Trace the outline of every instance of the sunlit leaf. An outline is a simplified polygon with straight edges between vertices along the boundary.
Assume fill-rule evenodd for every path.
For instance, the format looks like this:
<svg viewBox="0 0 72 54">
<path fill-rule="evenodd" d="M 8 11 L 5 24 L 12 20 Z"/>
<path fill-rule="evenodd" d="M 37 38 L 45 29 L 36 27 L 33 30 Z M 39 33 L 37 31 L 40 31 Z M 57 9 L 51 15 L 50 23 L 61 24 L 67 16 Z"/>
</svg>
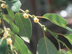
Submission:
<svg viewBox="0 0 72 54">
<path fill-rule="evenodd" d="M 43 17 L 44 18 L 49 20 L 53 23 L 61 27 L 65 28 L 67 23 L 67 21 L 58 15 L 56 14 L 50 13 L 52 14 L 46 13 L 48 14 L 44 14 Z"/>
<path fill-rule="evenodd" d="M 28 19 L 26 19 L 22 16 L 24 15 L 20 13 L 16 13 L 15 16 L 15 22 L 17 26 L 18 26 L 20 31 L 19 30 L 19 34 L 23 40 L 24 39 L 26 42 L 30 42 L 30 40 L 32 32 L 32 26 L 30 21 L 28 17 Z"/>
<path fill-rule="evenodd" d="M 42 37 L 39 41 L 37 47 L 37 54 L 57 54 L 57 50 L 53 43 L 46 37 Z"/>
<path fill-rule="evenodd" d="M 70 51 L 67 51 L 67 54 L 72 54 Z"/>
</svg>

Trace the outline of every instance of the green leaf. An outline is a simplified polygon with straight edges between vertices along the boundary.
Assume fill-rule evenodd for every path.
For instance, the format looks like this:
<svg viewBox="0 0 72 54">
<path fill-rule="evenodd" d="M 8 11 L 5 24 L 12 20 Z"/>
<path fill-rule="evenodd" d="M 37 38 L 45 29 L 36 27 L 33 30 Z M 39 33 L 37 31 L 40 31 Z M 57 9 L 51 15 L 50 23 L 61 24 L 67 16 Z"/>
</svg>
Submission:
<svg viewBox="0 0 72 54">
<path fill-rule="evenodd" d="M 32 32 L 32 26 L 30 20 L 28 19 L 30 18 L 26 19 L 22 16 L 24 15 L 20 13 L 16 13 L 15 16 L 15 22 L 17 26 L 18 26 L 20 31 L 19 30 L 19 34 L 22 38 L 23 39 L 27 42 L 30 42 L 30 40 Z"/>
<path fill-rule="evenodd" d="M 70 51 L 67 51 L 67 54 L 72 54 Z"/>
<path fill-rule="evenodd" d="M 13 2 L 9 2 L 11 1 L 6 0 L 6 2 L 9 6 L 14 12 L 18 12 L 20 8 L 21 4 L 21 2 L 19 1 Z"/>
<path fill-rule="evenodd" d="M 7 49 L 7 43 L 6 39 L 2 39 L 4 40 L 0 39 L 0 54 L 5 54 Z"/>
<path fill-rule="evenodd" d="M 46 13 L 48 14 L 44 14 L 43 17 L 44 18 L 49 20 L 53 23 L 61 27 L 66 28 L 67 21 L 58 15 L 56 14 L 50 13 L 52 14 Z"/>
<path fill-rule="evenodd" d="M 9 30 L 10 34 L 12 38 L 13 43 L 12 43 L 16 50 L 18 54 L 28 54 L 28 49 L 26 45 L 25 45 L 23 40 L 12 32 L 12 31 Z"/>
<path fill-rule="evenodd" d="M 67 40 L 68 38 L 68 40 L 71 44 L 72 46 L 72 34 L 69 34 L 64 36 Z"/>
<path fill-rule="evenodd" d="M 6 8 L 8 12 L 8 14 L 12 19 L 14 22 L 14 13 L 10 8 Z"/>
<path fill-rule="evenodd" d="M 53 43 L 46 37 L 42 37 L 39 41 L 37 47 L 37 54 L 57 54 L 57 50 Z"/>
<path fill-rule="evenodd" d="M 10 24 L 12 31 L 17 34 L 19 33 L 19 28 L 12 22 L 10 17 L 7 15 L 3 15 L 3 19 L 9 24 Z"/>
</svg>

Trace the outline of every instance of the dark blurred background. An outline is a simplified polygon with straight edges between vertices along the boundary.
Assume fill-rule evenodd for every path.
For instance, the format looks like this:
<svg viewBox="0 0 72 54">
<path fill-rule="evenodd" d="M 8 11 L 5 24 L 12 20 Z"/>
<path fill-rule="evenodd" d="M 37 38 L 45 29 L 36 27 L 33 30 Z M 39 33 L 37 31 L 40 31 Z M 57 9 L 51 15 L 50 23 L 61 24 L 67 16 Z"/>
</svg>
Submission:
<svg viewBox="0 0 72 54">
<path fill-rule="evenodd" d="M 29 11 L 30 9 L 30 14 L 38 16 L 41 16 L 45 14 L 46 13 L 54 13 L 59 15 L 65 19 L 66 21 L 67 19 L 68 24 L 67 22 L 67 27 L 68 25 L 71 29 L 72 27 L 72 0 L 20 0 L 22 4 L 21 8 L 24 10 L 28 9 Z M 32 24 L 32 37 L 30 43 L 26 43 L 28 47 L 31 51 L 33 54 L 36 54 L 37 46 L 38 42 L 41 37 L 43 37 L 43 33 L 41 28 L 38 24 L 34 23 L 32 19 L 30 17 Z M 65 34 L 70 33 L 72 33 L 72 32 L 70 32 L 67 30 L 54 24 L 49 21 L 45 19 L 40 19 L 40 22 L 43 24 L 49 29 L 54 32 Z M 46 36 L 53 42 L 57 49 L 58 49 L 58 43 L 57 42 L 52 35 L 48 32 L 46 32 Z M 72 49 L 72 47 L 68 41 L 68 40 L 63 37 L 64 36 L 59 36 L 59 39 L 66 43 L 68 47 Z M 67 50 L 62 44 L 61 45 L 61 49 L 66 49 Z"/>
<path fill-rule="evenodd" d="M 53 13 L 57 14 L 61 16 L 65 19 L 66 19 L 68 23 L 67 22 L 67 27 L 68 25 L 71 29 L 72 27 L 72 0 L 21 0 L 22 4 L 21 8 L 24 10 L 28 9 L 29 11 L 30 9 L 30 14 L 33 14 L 37 16 L 41 16 L 46 13 Z M 30 43 L 31 44 L 26 43 L 29 48 L 32 52 L 34 54 L 36 53 L 37 47 L 38 42 L 41 37 L 43 37 L 42 29 L 41 28 L 38 24 L 34 23 L 32 19 L 31 18 L 32 26 L 32 30 L 33 28 L 32 33 L 32 37 Z M 44 19 L 40 19 L 40 22 L 43 24 L 49 29 L 54 32 L 65 34 L 70 33 L 72 33 L 67 30 L 54 24 L 53 24 L 49 21 Z M 46 32 L 46 36 L 54 43 L 57 49 L 58 49 L 58 43 L 57 42 L 52 35 L 48 32 Z M 59 36 L 59 39 L 65 42 L 69 47 L 70 48 L 72 48 L 72 47 L 68 41 L 68 40 L 61 36 Z M 61 48 L 64 49 L 65 48 L 61 43 Z"/>
</svg>

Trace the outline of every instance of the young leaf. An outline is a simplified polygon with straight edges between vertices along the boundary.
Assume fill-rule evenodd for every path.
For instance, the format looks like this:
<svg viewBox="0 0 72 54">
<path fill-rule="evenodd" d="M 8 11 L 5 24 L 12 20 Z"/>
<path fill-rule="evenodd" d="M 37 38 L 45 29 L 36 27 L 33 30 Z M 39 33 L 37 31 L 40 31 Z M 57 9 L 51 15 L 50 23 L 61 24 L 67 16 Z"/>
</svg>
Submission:
<svg viewBox="0 0 72 54">
<path fill-rule="evenodd" d="M 9 6 L 14 12 L 18 12 L 20 8 L 21 4 L 21 2 L 19 1 L 13 2 L 9 2 L 11 1 L 6 0 L 6 2 Z"/>
<path fill-rule="evenodd" d="M 0 54 L 5 54 L 7 49 L 7 43 L 6 39 L 2 39 L 4 40 L 0 39 Z M 1 43 L 1 41 L 2 41 L 2 42 Z"/>
<path fill-rule="evenodd" d="M 17 34 L 19 33 L 19 28 L 12 22 L 10 17 L 6 15 L 3 15 L 3 19 L 9 24 L 10 24 L 12 31 Z"/>
<path fill-rule="evenodd" d="M 11 35 L 11 36 L 13 43 L 12 43 L 16 50 L 18 54 L 28 54 L 28 49 L 26 45 L 25 45 L 23 40 L 12 32 L 12 31 L 9 30 L 9 32 Z"/>
<path fill-rule="evenodd" d="M 14 22 L 14 13 L 10 8 L 6 8 L 8 12 L 8 14 L 12 19 Z"/>
<path fill-rule="evenodd" d="M 15 22 L 17 26 L 18 26 L 20 31 L 19 30 L 19 35 L 27 42 L 29 42 L 31 37 L 32 31 L 32 26 L 30 21 L 28 17 L 28 19 L 26 19 L 22 16 L 24 15 L 20 13 L 16 13 L 15 16 Z"/>
<path fill-rule="evenodd" d="M 57 54 L 57 50 L 53 43 L 46 37 L 42 37 L 39 41 L 37 47 L 37 54 Z"/>
<path fill-rule="evenodd" d="M 61 27 L 65 28 L 67 23 L 67 21 L 58 15 L 56 14 L 50 13 L 52 14 L 46 13 L 48 14 L 44 14 L 43 17 L 44 18 L 49 20 L 53 23 Z"/>
</svg>

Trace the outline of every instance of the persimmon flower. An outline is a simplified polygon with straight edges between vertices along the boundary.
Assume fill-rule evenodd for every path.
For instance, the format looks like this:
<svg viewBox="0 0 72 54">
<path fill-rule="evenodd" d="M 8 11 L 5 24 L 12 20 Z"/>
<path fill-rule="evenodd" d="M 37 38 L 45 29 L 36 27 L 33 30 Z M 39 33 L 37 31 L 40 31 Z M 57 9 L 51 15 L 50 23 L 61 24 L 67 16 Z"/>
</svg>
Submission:
<svg viewBox="0 0 72 54">
<path fill-rule="evenodd" d="M 24 13 L 23 16 L 26 20 L 29 16 L 27 13 Z"/>
<path fill-rule="evenodd" d="M 6 4 L 1 4 L 1 6 L 3 9 L 6 8 Z"/>
<path fill-rule="evenodd" d="M 40 22 L 39 21 L 39 20 L 36 16 L 34 19 L 35 24 L 36 23 Z"/>
<path fill-rule="evenodd" d="M 12 44 L 12 39 L 11 38 L 7 38 L 7 43 L 8 45 Z"/>
</svg>

